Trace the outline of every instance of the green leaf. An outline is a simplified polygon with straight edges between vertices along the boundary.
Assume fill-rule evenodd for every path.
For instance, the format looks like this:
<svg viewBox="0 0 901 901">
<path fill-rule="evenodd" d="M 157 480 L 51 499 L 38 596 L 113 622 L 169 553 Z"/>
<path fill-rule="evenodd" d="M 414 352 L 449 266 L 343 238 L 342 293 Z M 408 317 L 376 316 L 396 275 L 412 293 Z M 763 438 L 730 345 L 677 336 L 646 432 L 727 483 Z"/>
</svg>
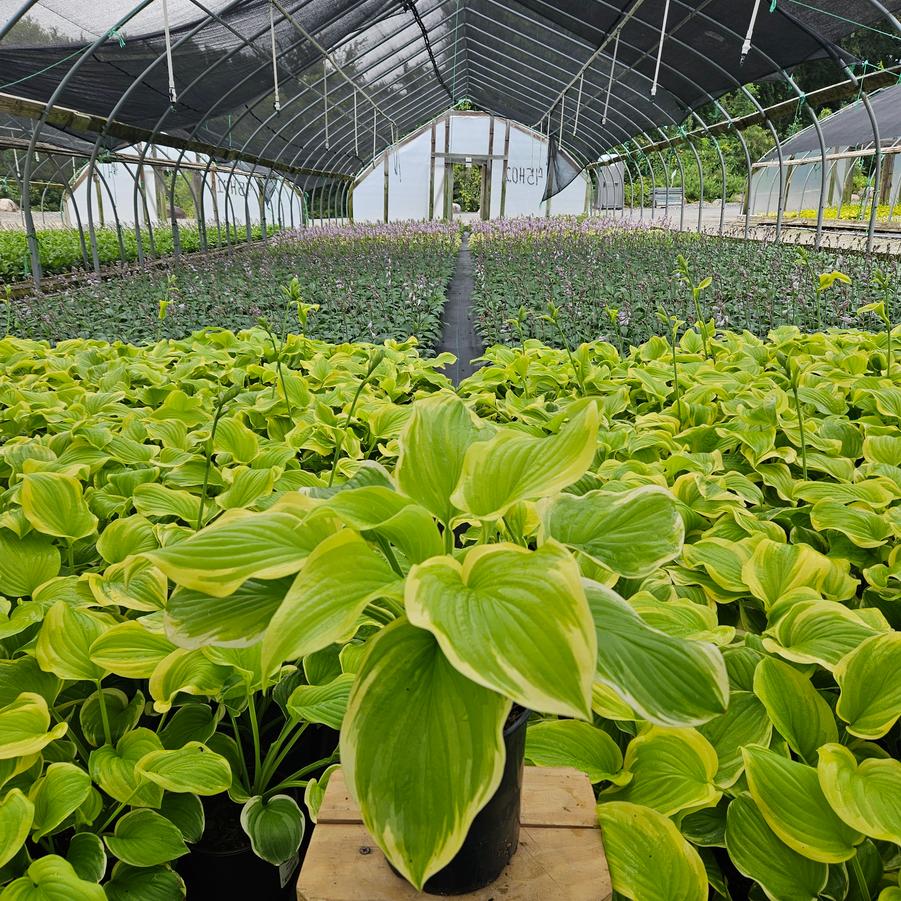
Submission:
<svg viewBox="0 0 901 901">
<path fill-rule="evenodd" d="M 104 840 L 109 850 L 114 856 L 128 864 L 138 867 L 149 867 L 169 862 L 188 853 L 188 849 L 177 826 L 155 811 L 143 808 L 126 813 L 117 821 L 113 835 L 104 835 Z"/>
<path fill-rule="evenodd" d="M 585 580 L 584 585 L 596 632 L 598 650 L 595 679 L 615 690 L 627 704 L 645 718 L 660 725 L 685 726 L 698 725 L 724 713 L 727 708 L 729 693 L 727 672 L 721 653 L 714 645 L 670 636 L 648 626 L 628 603 L 612 591 L 599 584 Z M 679 673 L 679 679 L 673 679 L 673 673 Z"/>
<path fill-rule="evenodd" d="M 92 747 L 98 747 L 104 743 L 106 739 L 104 724 L 104 710 L 110 733 L 111 740 L 115 742 L 136 725 L 144 711 L 145 697 L 139 689 L 131 699 L 120 689 L 104 688 L 90 695 L 81 706 L 79 712 L 79 724 L 86 740 Z"/>
<path fill-rule="evenodd" d="M 763 703 L 776 728 L 792 748 L 804 761 L 812 763 L 816 758 L 816 752 L 820 745 L 837 741 L 838 735 L 834 716 L 830 707 L 813 686 L 808 678 L 792 666 L 774 658 L 764 658 L 757 666 L 754 676 L 754 692 Z"/>
<path fill-rule="evenodd" d="M 897 803 L 901 795 L 901 764 L 897 760 L 872 758 L 858 762 L 848 749 L 838 744 L 829 744 L 820 748 L 817 769 L 821 789 L 835 812 L 852 828 L 872 838 L 901 845 L 901 806 Z"/>
<path fill-rule="evenodd" d="M 206 703 L 201 702 L 186 705 L 179 708 L 170 716 L 165 726 L 158 730 L 158 734 L 164 748 L 171 749 L 178 749 L 190 741 L 199 741 L 205 743 L 213 734 L 222 714 Z"/>
<path fill-rule="evenodd" d="M 163 791 L 159 786 L 144 779 L 136 770 L 137 763 L 150 753 L 163 749 L 157 734 L 146 728 L 140 727 L 123 736 L 114 748 L 108 744 L 90 753 L 89 769 L 92 779 L 109 795 L 122 804 L 128 803 L 131 807 L 160 807 Z"/>
<path fill-rule="evenodd" d="M 68 726 L 61 722 L 50 729 L 50 714 L 47 702 L 43 696 L 32 692 L 21 692 L 15 701 L 0 709 L 0 760 L 26 756 L 37 753 L 52 742 L 66 734 Z"/>
<path fill-rule="evenodd" d="M 433 635 L 400 619 L 380 632 L 370 643 L 370 649 L 354 685 L 341 734 L 341 756 L 349 789 L 360 805 L 364 823 L 393 865 L 418 889 L 457 853 L 475 816 L 494 793 L 502 776 L 504 760 L 503 727 L 511 706 L 509 700 L 470 681 L 449 664 Z"/>
<path fill-rule="evenodd" d="M 3 901 L 71 901 L 108 901 L 103 888 L 94 882 L 80 879 L 72 865 L 64 859 L 54 854 L 48 854 L 36 860 L 29 865 L 26 875 L 19 878 L 8 884 L 0 896 Z"/>
<path fill-rule="evenodd" d="M 340 764 L 333 764 L 325 769 L 320 777 L 314 777 L 309 780 L 304 791 L 304 805 L 308 811 L 313 824 L 317 822 L 318 813 L 322 803 L 328 783 L 333 772 L 340 768 Z"/>
<path fill-rule="evenodd" d="M 187 843 L 195 843 L 201 840 L 205 827 L 205 813 L 203 805 L 199 797 L 192 794 L 186 794 L 166 793 L 160 807 L 160 813 L 177 825 Z"/>
<path fill-rule="evenodd" d="M 37 639 L 34 653 L 42 669 L 53 673 L 61 679 L 98 681 L 107 673 L 92 661 L 90 652 L 93 642 L 115 621 L 110 617 L 81 608 L 76 608 L 60 600 L 47 611 Z"/>
<path fill-rule="evenodd" d="M 263 670 L 268 673 L 283 661 L 297 659 L 334 643 L 349 640 L 356 630 L 358 618 L 369 603 L 390 589 L 400 579 L 387 562 L 353 531 L 343 530 L 324 541 L 311 553 L 280 607 L 273 616 L 263 640 Z"/>
<path fill-rule="evenodd" d="M 840 661 L 835 671 L 835 678 L 842 690 L 835 712 L 846 722 L 848 731 L 861 738 L 880 738 L 888 732 L 901 715 L 901 632 L 892 632 L 870 637 Z"/>
<path fill-rule="evenodd" d="M 34 807 L 31 801 L 18 789 L 13 788 L 0 801 L 0 868 L 12 860 L 24 844 L 31 829 L 34 813 Z"/>
<path fill-rule="evenodd" d="M 231 481 L 227 490 L 216 496 L 215 501 L 218 506 L 223 509 L 236 509 L 248 507 L 260 497 L 271 493 L 275 481 L 276 473 L 271 469 L 251 469 L 247 467 L 239 467 L 234 470 L 226 470 L 226 474 L 231 473 Z"/>
<path fill-rule="evenodd" d="M 217 664 L 211 660 L 200 650 L 178 649 L 171 653 L 156 666 L 149 680 L 149 688 L 156 710 L 161 713 L 169 710 L 179 692 L 213 698 L 218 697 L 232 672 L 230 667 Z"/>
<path fill-rule="evenodd" d="M 732 691 L 729 700 L 729 707 L 725 713 L 698 727 L 698 731 L 709 741 L 716 751 L 719 762 L 715 783 L 720 790 L 728 788 L 736 782 L 743 770 L 742 747 L 751 744 L 769 745 L 772 732 L 772 724 L 765 708 L 753 693 L 742 691 Z"/>
<path fill-rule="evenodd" d="M 329 520 L 312 516 L 304 521 L 284 512 L 270 511 L 263 513 L 240 515 L 211 525 L 189 538 L 146 556 L 177 584 L 216 597 L 228 597 L 247 579 L 276 579 L 298 572 L 309 553 L 334 530 Z"/>
<path fill-rule="evenodd" d="M 69 476 L 52 471 L 26 474 L 23 478 L 20 500 L 24 514 L 33 528 L 39 532 L 74 541 L 92 534 L 97 530 L 98 520 L 90 511 L 84 499 L 80 482 Z"/>
<path fill-rule="evenodd" d="M 689 728 L 675 729 L 651 726 L 630 742 L 627 748 L 624 764 L 625 771 L 632 774 L 632 779 L 623 787 L 609 789 L 607 794 L 627 802 L 652 808 L 667 816 L 683 811 L 690 811 L 714 806 L 722 794 L 713 786 L 719 763 L 715 750 L 699 732 Z"/>
<path fill-rule="evenodd" d="M 474 444 L 467 450 L 459 481 L 450 500 L 458 509 L 481 519 L 498 519 L 518 501 L 535 499 L 555 494 L 579 479 L 593 462 L 597 444 L 598 413 L 595 404 L 589 404 L 556 434 L 543 437 L 535 437 L 513 429 L 500 430 L 487 441 Z"/>
<path fill-rule="evenodd" d="M 228 453 L 235 462 L 242 463 L 251 463 L 259 452 L 259 437 L 239 420 L 233 417 L 223 417 L 218 424 L 213 445 L 214 453 Z"/>
<path fill-rule="evenodd" d="M 833 811 L 821 790 L 815 769 L 763 748 L 751 746 L 744 750 L 746 773 L 751 794 L 769 826 L 783 842 L 805 857 L 824 863 L 839 863 L 852 857 L 863 836 L 845 824 Z"/>
<path fill-rule="evenodd" d="M 534 552 L 512 544 L 479 545 L 468 552 L 462 565 L 453 557 L 434 558 L 413 568 L 407 579 L 405 602 L 411 624 L 432 631 L 451 663 L 464 675 L 487 688 L 500 692 L 529 709 L 589 719 L 594 665 L 597 656 L 594 631 L 575 560 L 561 545 L 549 541 Z"/>
<path fill-rule="evenodd" d="M 165 619 L 167 635 L 181 647 L 197 648 L 209 645 L 227 647 L 247 647 L 260 641 L 275 612 L 282 603 L 291 584 L 291 579 L 258 580 L 250 579 L 237 588 L 234 593 L 222 599 L 187 588 L 177 588 L 167 602 Z"/>
<path fill-rule="evenodd" d="M 32 837 L 35 842 L 53 831 L 86 800 L 91 788 L 91 779 L 88 773 L 72 763 L 51 763 L 43 777 L 36 781 L 28 796 L 34 805 L 33 833 Z"/>
<path fill-rule="evenodd" d="M 168 866 L 142 867 L 133 867 L 120 861 L 113 868 L 112 877 L 104 886 L 109 901 L 181 901 L 186 898 L 186 887 L 180 876 Z"/>
<path fill-rule="evenodd" d="M 130 679 L 145 679 L 151 677 L 159 663 L 176 650 L 176 646 L 164 635 L 151 631 L 139 621 L 129 621 L 115 625 L 95 639 L 90 647 L 90 660 L 103 670 Z"/>
<path fill-rule="evenodd" d="M 133 515 L 112 522 L 104 529 L 97 541 L 97 552 L 110 564 L 122 562 L 132 555 L 155 550 L 159 545 L 152 524 L 145 516 Z"/>
<path fill-rule="evenodd" d="M 257 856 L 275 866 L 280 866 L 290 860 L 297 852 L 303 838 L 305 827 L 305 818 L 296 801 L 288 795 L 276 794 L 265 800 L 260 796 L 254 796 L 244 804 L 240 816 L 241 827 L 250 839 L 253 851 Z"/>
<path fill-rule="evenodd" d="M 32 532 L 21 538 L 6 529 L 0 529 L 0 596 L 15 598 L 29 597 L 33 590 L 59 573 L 60 565 L 60 553 L 50 539 Z"/>
<path fill-rule="evenodd" d="M 535 765 L 557 767 L 573 767 L 587 774 L 592 782 L 612 781 L 618 784 L 628 779 L 628 774 L 621 774 L 623 759 L 620 749 L 607 733 L 591 724 L 572 720 L 538 722 L 527 729 L 525 758 Z"/>
<path fill-rule="evenodd" d="M 681 835 L 671 820 L 649 808 L 626 802 L 613 801 L 600 804 L 597 813 L 603 836 L 605 850 L 615 892 L 634 901 L 708 901 L 708 881 L 704 866 L 697 852 Z"/>
<path fill-rule="evenodd" d="M 67 851 L 67 859 L 81 879 L 98 883 L 102 880 L 106 871 L 107 861 L 106 850 L 100 837 L 90 832 L 79 832 L 72 836 Z"/>
<path fill-rule="evenodd" d="M 165 518 L 172 516 L 192 526 L 196 524 L 200 511 L 200 497 L 184 490 L 173 489 L 158 483 L 149 483 L 137 486 L 134 491 L 133 502 L 138 514 L 147 517 Z"/>
<path fill-rule="evenodd" d="M 835 530 L 846 536 L 856 545 L 863 548 L 879 548 L 894 532 L 887 518 L 870 511 L 844 505 L 835 501 L 825 500 L 814 504 L 810 514 L 812 527 L 818 531 Z"/>
<path fill-rule="evenodd" d="M 549 503 L 543 515 L 545 533 L 571 548 L 582 552 L 622 577 L 643 578 L 680 554 L 684 538 L 684 526 L 673 495 L 658 486 L 646 485 L 630 491 L 614 494 L 603 491 L 593 491 L 581 496 L 562 494 Z"/>
<path fill-rule="evenodd" d="M 172 750 L 163 749 L 150 752 L 139 760 L 135 769 L 136 774 L 153 782 L 167 791 L 200 795 L 214 795 L 226 791 L 232 781 L 231 769 L 227 760 L 200 742 L 190 742 L 181 748 Z"/>
<path fill-rule="evenodd" d="M 742 874 L 759 883 L 771 901 L 815 901 L 827 883 L 829 868 L 826 864 L 811 860 L 788 847 L 770 828 L 753 799 L 747 794 L 740 794 L 730 803 L 727 811 L 726 844 L 730 859 Z"/>
<path fill-rule="evenodd" d="M 489 436 L 492 428 L 481 423 L 455 394 L 447 392 L 433 395 L 414 404 L 412 413 L 398 440 L 400 451 L 395 471 L 395 478 L 400 490 L 435 515 L 442 523 L 448 524 L 458 512 L 450 499 L 462 472 L 465 454 L 470 445 Z"/>
<path fill-rule="evenodd" d="M 354 679 L 353 674 L 342 674 L 331 682 L 324 685 L 300 685 L 291 694 L 287 703 L 288 713 L 297 719 L 326 725 L 340 731 Z"/>
</svg>

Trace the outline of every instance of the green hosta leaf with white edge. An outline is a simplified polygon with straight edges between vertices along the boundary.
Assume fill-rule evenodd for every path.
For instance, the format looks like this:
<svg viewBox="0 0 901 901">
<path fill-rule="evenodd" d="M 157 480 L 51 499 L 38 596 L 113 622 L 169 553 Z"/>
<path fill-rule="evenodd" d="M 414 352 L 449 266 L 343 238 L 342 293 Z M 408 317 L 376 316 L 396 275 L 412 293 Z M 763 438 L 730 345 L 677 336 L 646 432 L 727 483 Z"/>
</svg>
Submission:
<svg viewBox="0 0 901 901">
<path fill-rule="evenodd" d="M 90 647 L 90 658 L 93 663 L 105 671 L 130 679 L 143 679 L 151 677 L 159 663 L 176 650 L 176 646 L 164 635 L 151 631 L 138 620 L 118 624 L 107 630 L 94 640 Z"/>
<path fill-rule="evenodd" d="M 536 723 L 527 729 L 525 758 L 537 766 L 565 766 L 575 768 L 587 774 L 593 784 L 607 780 L 621 785 L 631 777 L 627 774 L 622 773 L 623 759 L 620 749 L 607 733 L 591 724 L 574 720 L 559 720 Z"/>
<path fill-rule="evenodd" d="M 34 805 L 22 791 L 14 788 L 7 792 L 0 800 L 0 868 L 13 858 L 24 844 L 31 829 L 34 813 Z"/>
<path fill-rule="evenodd" d="M 690 811 L 714 806 L 722 795 L 713 784 L 719 764 L 716 752 L 710 743 L 696 730 L 688 728 L 676 729 L 650 726 L 628 744 L 623 769 L 632 775 L 632 779 L 623 787 L 609 789 L 605 796 L 615 796 L 616 799 L 650 807 L 667 816 L 683 811 Z"/>
<path fill-rule="evenodd" d="M 673 495 L 664 489 L 648 484 L 633 490 L 615 494 L 600 490 L 580 496 L 562 494 L 548 503 L 543 512 L 544 533 L 569 547 L 580 551 L 619 575 L 629 578 L 642 578 L 679 555 L 684 539 L 684 526 Z"/>
<path fill-rule="evenodd" d="M 487 441 L 474 444 L 467 450 L 459 481 L 451 497 L 451 502 L 464 513 L 483 519 L 498 519 L 517 501 L 530 500 L 555 494 L 579 479 L 593 462 L 597 444 L 598 413 L 594 404 L 588 404 L 556 434 L 538 438 L 513 429 L 501 429 Z"/>
<path fill-rule="evenodd" d="M 265 800 L 259 795 L 253 797 L 245 803 L 241 811 L 240 820 L 242 828 L 250 839 L 253 851 L 260 858 L 275 866 L 279 866 L 291 859 L 297 851 L 302 841 L 305 829 L 305 818 L 296 801 L 288 795 L 276 794 Z"/>
<path fill-rule="evenodd" d="M 231 668 L 213 662 L 200 650 L 179 649 L 171 653 L 156 666 L 149 680 L 149 691 L 154 700 L 154 708 L 162 714 L 170 709 L 178 692 L 217 699 L 232 672 Z"/>
<path fill-rule="evenodd" d="M 715 783 L 718 788 L 725 789 L 734 784 L 743 771 L 742 747 L 751 744 L 769 745 L 772 732 L 772 724 L 764 706 L 753 693 L 742 691 L 731 691 L 729 701 L 729 707 L 725 713 L 699 726 L 698 731 L 709 741 L 716 751 L 719 762 Z"/>
<path fill-rule="evenodd" d="M 879 548 L 894 532 L 888 519 L 874 512 L 849 506 L 831 500 L 824 500 L 814 504 L 810 514 L 812 527 L 818 531 L 835 530 L 846 536 L 856 545 L 863 548 Z"/>
<path fill-rule="evenodd" d="M 92 593 L 97 603 L 106 607 L 118 607 L 143 612 L 154 612 L 163 608 L 166 603 L 168 583 L 165 575 L 145 558 L 134 557 L 122 562 L 110 565 L 103 573 L 90 573 L 88 579 Z"/>
<path fill-rule="evenodd" d="M 111 877 L 104 886 L 109 901 L 183 901 L 187 895 L 185 884 L 179 875 L 170 867 L 163 865 L 151 867 L 134 867 L 119 861 L 113 868 Z"/>
<path fill-rule="evenodd" d="M 60 564 L 60 553 L 50 538 L 35 533 L 31 533 L 21 538 L 6 529 L 0 529 L 0 596 L 15 598 L 28 597 L 38 586 L 59 574 Z"/>
<path fill-rule="evenodd" d="M 28 796 L 34 806 L 33 833 L 32 837 L 35 841 L 52 832 L 87 799 L 91 786 L 91 779 L 88 773 L 75 764 L 62 762 L 51 764 L 42 777 L 35 782 Z"/>
<path fill-rule="evenodd" d="M 754 692 L 763 703 L 776 728 L 796 753 L 807 763 L 815 762 L 817 748 L 824 744 L 837 741 L 838 734 L 834 716 L 830 707 L 804 674 L 788 664 L 771 657 L 760 661 L 754 673 Z"/>
<path fill-rule="evenodd" d="M 743 580 L 752 594 L 770 607 L 790 591 L 804 587 L 813 589 L 832 600 L 843 600 L 853 596 L 858 582 L 848 574 L 847 567 L 841 567 L 836 562 L 804 544 L 783 544 L 762 538 L 742 568 Z"/>
<path fill-rule="evenodd" d="M 342 530 L 324 541 L 313 551 L 270 622 L 263 640 L 263 669 L 268 673 L 284 661 L 296 659 L 335 643 L 349 640 L 356 630 L 358 618 L 369 603 L 386 593 L 398 594 L 399 590 L 399 577 L 382 557 L 371 548 L 365 540 L 351 530 Z"/>
<path fill-rule="evenodd" d="M 245 581 L 251 578 L 274 579 L 290 575 L 298 571 L 311 551 L 335 529 L 330 520 L 313 515 L 303 520 L 284 512 L 271 511 L 262 513 L 240 515 L 217 522 L 185 540 L 147 555 L 176 584 L 216 597 L 225 597 L 231 594 Z"/>
<path fill-rule="evenodd" d="M 131 698 L 118 688 L 102 688 L 89 696 L 79 708 L 79 722 L 83 734 L 88 744 L 94 747 L 100 747 L 106 741 L 106 729 L 108 726 L 111 741 L 116 742 L 127 732 L 136 726 L 144 711 L 145 699 L 144 694 L 138 689 Z"/>
<path fill-rule="evenodd" d="M 751 796 L 743 793 L 732 800 L 727 810 L 726 845 L 731 860 L 742 874 L 758 882 L 771 901 L 816 901 L 827 883 L 829 871 L 827 864 L 811 860 L 789 847 L 773 832 Z"/>
<path fill-rule="evenodd" d="M 97 530 L 98 520 L 90 511 L 84 499 L 81 483 L 70 476 L 52 472 L 41 472 L 24 475 L 20 499 L 24 514 L 33 528 L 39 532 L 74 541 L 92 534 Z"/>
<path fill-rule="evenodd" d="M 432 634 L 400 619 L 375 636 L 354 685 L 341 734 L 341 756 L 349 789 L 359 803 L 365 825 L 393 865 L 418 889 L 459 851 L 473 819 L 499 786 L 504 764 L 503 727 L 511 706 L 509 700 L 465 678 L 449 663 Z"/>
<path fill-rule="evenodd" d="M 841 660 L 867 640 L 888 630 L 876 627 L 863 619 L 862 610 L 852 610 L 839 603 L 827 601 L 804 601 L 792 605 L 786 614 L 781 617 L 774 628 L 767 631 L 776 639 L 764 638 L 764 648 L 796 663 L 815 663 L 833 671 Z"/>
<path fill-rule="evenodd" d="M 682 552 L 686 564 L 694 568 L 702 568 L 713 581 L 727 592 L 746 594 L 747 589 L 742 576 L 742 568 L 753 552 L 756 540 L 746 539 L 736 542 L 714 537 L 710 537 L 684 546 Z"/>
<path fill-rule="evenodd" d="M 237 467 L 231 474 L 231 481 L 227 490 L 216 496 L 215 503 L 222 509 L 235 509 L 248 507 L 261 497 L 271 493 L 276 479 L 276 472 L 271 469 L 251 469 L 247 467 Z"/>
<path fill-rule="evenodd" d="M 304 805 L 308 811 L 313 824 L 317 822 L 318 813 L 322 803 L 328 783 L 332 774 L 341 767 L 339 764 L 333 764 L 325 769 L 321 776 L 309 779 L 305 788 L 304 795 Z"/>
<path fill-rule="evenodd" d="M 36 753 L 66 733 L 68 728 L 65 723 L 59 723 L 50 729 L 50 714 L 47 702 L 43 696 L 32 692 L 22 692 L 12 703 L 0 709 L 0 760 L 22 757 Z"/>
<path fill-rule="evenodd" d="M 105 835 L 104 840 L 110 852 L 120 860 L 137 867 L 149 867 L 169 862 L 188 853 L 188 849 L 177 826 L 160 814 L 145 808 L 126 813 L 116 822 L 114 833 Z"/>
<path fill-rule="evenodd" d="M 0 896 L 3 901 L 71 901 L 108 901 L 103 888 L 95 882 L 81 879 L 71 864 L 63 858 L 54 854 L 48 854 L 34 861 L 29 865 L 26 875 L 16 879 L 7 885 Z"/>
<path fill-rule="evenodd" d="M 46 614 L 37 638 L 35 654 L 41 668 L 63 679 L 96 681 L 106 675 L 105 671 L 91 660 L 92 643 L 116 622 L 111 616 L 71 606 L 60 600 Z"/>
<path fill-rule="evenodd" d="M 708 901 L 708 881 L 704 866 L 697 852 L 682 836 L 671 820 L 650 808 L 626 802 L 612 801 L 599 804 L 597 813 L 603 836 L 605 851 L 615 892 L 634 901 Z"/>
<path fill-rule="evenodd" d="M 107 861 L 106 850 L 101 838 L 92 832 L 79 832 L 72 836 L 67 851 L 67 860 L 73 866 L 79 878 L 92 882 L 100 883 L 106 871 Z"/>
<path fill-rule="evenodd" d="M 163 518 L 172 516 L 191 526 L 195 525 L 200 512 L 200 497 L 185 490 L 173 489 L 158 483 L 149 483 L 137 486 L 134 491 L 133 500 L 134 506 L 138 513 L 145 517 Z"/>
<path fill-rule="evenodd" d="M 226 759 L 199 742 L 191 741 L 180 749 L 151 751 L 137 762 L 135 771 L 137 775 L 157 784 L 167 791 L 207 796 L 222 793 L 231 785 L 232 777 L 230 765 Z"/>
<path fill-rule="evenodd" d="M 833 810 L 852 828 L 872 838 L 901 845 L 901 762 L 890 758 L 883 759 L 871 758 L 858 762 L 852 753 L 844 746 L 834 743 L 820 747 L 817 769 L 820 786 Z"/>
<path fill-rule="evenodd" d="M 331 682 L 324 685 L 299 685 L 288 698 L 287 707 L 290 714 L 298 719 L 326 725 L 340 731 L 354 679 L 353 674 L 342 674 Z"/>
<path fill-rule="evenodd" d="M 880 738 L 888 732 L 901 715 L 901 632 L 890 632 L 867 639 L 841 661 L 835 669 L 835 677 L 841 689 L 836 714 L 848 724 L 847 728 L 850 733 L 862 738 Z"/>
<path fill-rule="evenodd" d="M 413 411 L 398 440 L 400 451 L 395 471 L 395 477 L 400 491 L 427 509 L 443 523 L 448 524 L 458 512 L 450 498 L 460 478 L 467 449 L 476 441 L 485 440 L 494 429 L 489 424 L 480 422 L 457 395 L 445 391 L 418 401 L 413 405 Z"/>
<path fill-rule="evenodd" d="M 550 540 L 534 552 L 510 543 L 473 547 L 462 564 L 447 555 L 413 567 L 406 582 L 405 604 L 411 624 L 432 631 L 450 662 L 464 675 L 483 686 L 503 694 L 527 708 L 590 720 L 591 687 L 597 652 L 591 618 L 575 560 L 562 546 Z"/>
<path fill-rule="evenodd" d="M 583 581 L 596 632 L 598 649 L 595 679 L 614 689 L 623 700 L 643 717 L 660 725 L 685 726 L 698 725 L 726 712 L 729 696 L 728 677 L 722 655 L 715 645 L 673 637 L 648 626 L 628 603 L 611 590 L 595 582 Z"/>
<path fill-rule="evenodd" d="M 187 588 L 177 588 L 170 597 L 166 607 L 165 622 L 167 635 L 182 648 L 198 648 L 210 645 L 224 647 L 246 647 L 260 642 L 273 616 L 283 601 L 292 583 L 291 579 L 275 579 L 271 580 L 249 579 L 227 597 L 219 598 Z"/>
<path fill-rule="evenodd" d="M 750 746 L 744 749 L 746 773 L 751 794 L 767 823 L 780 839 L 804 857 L 824 863 L 839 863 L 850 859 L 856 852 L 855 847 L 863 839 L 863 835 L 850 827 L 840 819 L 832 809 L 820 788 L 816 769 L 761 747 Z"/>
<path fill-rule="evenodd" d="M 136 770 L 138 762 L 151 753 L 163 749 L 159 737 L 149 729 L 139 727 L 123 736 L 114 747 L 107 745 L 91 752 L 89 759 L 89 771 L 94 782 L 115 800 L 133 807 L 159 807 L 162 800 L 163 791 L 161 787 L 143 778 Z"/>
</svg>

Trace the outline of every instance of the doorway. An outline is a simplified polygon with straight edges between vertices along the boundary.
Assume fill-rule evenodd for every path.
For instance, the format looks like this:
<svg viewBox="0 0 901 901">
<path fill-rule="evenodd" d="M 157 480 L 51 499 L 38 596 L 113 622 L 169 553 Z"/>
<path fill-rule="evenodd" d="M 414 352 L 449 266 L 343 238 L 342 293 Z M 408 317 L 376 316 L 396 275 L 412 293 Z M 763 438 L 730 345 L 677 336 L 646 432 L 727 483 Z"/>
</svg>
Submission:
<svg viewBox="0 0 901 901">
<path fill-rule="evenodd" d="M 488 220 L 490 213 L 490 196 L 488 188 L 488 171 L 487 158 L 457 158 L 449 161 L 446 171 L 446 217 L 449 221 L 459 217 L 463 221 L 477 219 Z"/>
</svg>

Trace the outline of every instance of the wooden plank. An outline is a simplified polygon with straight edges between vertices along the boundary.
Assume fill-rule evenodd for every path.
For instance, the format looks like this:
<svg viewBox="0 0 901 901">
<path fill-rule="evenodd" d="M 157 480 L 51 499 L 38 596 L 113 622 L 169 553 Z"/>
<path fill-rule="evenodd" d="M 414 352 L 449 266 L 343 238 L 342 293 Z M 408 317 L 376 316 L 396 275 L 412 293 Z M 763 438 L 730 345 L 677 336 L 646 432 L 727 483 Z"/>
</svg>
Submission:
<svg viewBox="0 0 901 901">
<path fill-rule="evenodd" d="M 519 848 L 498 880 L 482 890 L 459 897 L 472 901 L 499 899 L 506 901 L 609 901 L 613 894 L 600 829 L 525 827 L 521 828 Z M 384 857 L 361 824 L 331 824 L 315 830 L 298 883 L 298 901 L 424 901 L 434 897 L 417 891 L 391 871 Z"/>
<path fill-rule="evenodd" d="M 509 151 L 511 124 L 509 120 L 505 120 L 505 132 L 501 189 L 499 214 L 499 218 L 504 218 L 505 216 L 507 181 L 509 162 Z"/>
<path fill-rule="evenodd" d="M 428 207 L 429 211 L 428 218 L 430 221 L 434 219 L 434 206 L 435 172 L 436 150 L 436 125 L 434 121 L 431 126 L 430 160 L 429 177 L 429 202 Z"/>
</svg>

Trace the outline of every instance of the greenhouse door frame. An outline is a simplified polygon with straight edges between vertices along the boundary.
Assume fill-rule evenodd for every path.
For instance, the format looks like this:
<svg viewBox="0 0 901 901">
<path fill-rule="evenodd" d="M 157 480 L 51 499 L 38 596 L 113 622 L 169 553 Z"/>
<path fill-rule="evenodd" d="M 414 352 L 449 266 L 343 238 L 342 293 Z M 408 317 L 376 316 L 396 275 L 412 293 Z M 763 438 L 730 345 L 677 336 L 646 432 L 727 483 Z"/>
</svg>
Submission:
<svg viewBox="0 0 901 901">
<path fill-rule="evenodd" d="M 480 218 L 486 222 L 490 217 L 492 161 L 503 157 L 493 157 L 485 155 L 445 154 L 435 154 L 444 159 L 444 220 L 453 221 L 454 171 L 454 165 L 459 164 L 471 167 L 478 167 L 481 171 L 480 206 Z"/>
</svg>

